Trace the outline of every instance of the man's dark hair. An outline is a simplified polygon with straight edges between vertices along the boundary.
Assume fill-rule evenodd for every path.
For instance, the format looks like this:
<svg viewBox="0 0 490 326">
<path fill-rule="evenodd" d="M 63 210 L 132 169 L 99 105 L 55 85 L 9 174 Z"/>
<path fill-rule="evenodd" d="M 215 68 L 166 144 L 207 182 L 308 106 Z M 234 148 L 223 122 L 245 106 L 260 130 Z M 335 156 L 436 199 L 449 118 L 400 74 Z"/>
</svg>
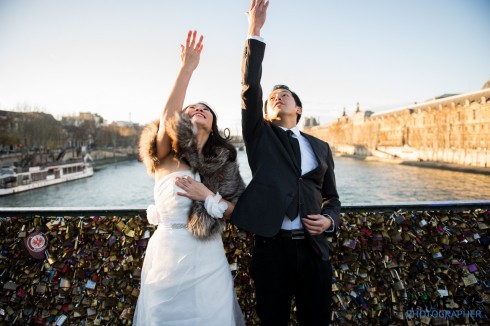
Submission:
<svg viewBox="0 0 490 326">
<path fill-rule="evenodd" d="M 295 101 L 296 106 L 298 106 L 302 108 L 302 103 L 298 95 L 294 92 L 287 86 L 285 85 L 279 84 L 274 86 L 271 92 L 276 90 L 279 89 L 283 89 L 288 91 L 292 94 L 293 98 Z M 268 99 L 266 99 L 264 103 L 264 113 L 267 114 L 267 107 Z M 301 114 L 298 114 L 297 117 L 297 123 L 298 123 L 301 117 Z"/>
</svg>

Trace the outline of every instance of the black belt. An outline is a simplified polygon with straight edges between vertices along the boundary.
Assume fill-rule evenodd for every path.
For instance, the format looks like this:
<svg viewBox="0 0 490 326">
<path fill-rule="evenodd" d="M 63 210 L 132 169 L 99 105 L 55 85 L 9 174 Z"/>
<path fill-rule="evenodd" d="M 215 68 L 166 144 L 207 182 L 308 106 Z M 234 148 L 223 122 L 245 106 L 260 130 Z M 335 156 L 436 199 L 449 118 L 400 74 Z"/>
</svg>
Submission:
<svg viewBox="0 0 490 326">
<path fill-rule="evenodd" d="M 303 229 L 293 230 L 285 230 L 281 229 L 278 234 L 277 236 L 282 238 L 294 240 L 301 240 L 305 239 L 305 233 Z"/>
</svg>

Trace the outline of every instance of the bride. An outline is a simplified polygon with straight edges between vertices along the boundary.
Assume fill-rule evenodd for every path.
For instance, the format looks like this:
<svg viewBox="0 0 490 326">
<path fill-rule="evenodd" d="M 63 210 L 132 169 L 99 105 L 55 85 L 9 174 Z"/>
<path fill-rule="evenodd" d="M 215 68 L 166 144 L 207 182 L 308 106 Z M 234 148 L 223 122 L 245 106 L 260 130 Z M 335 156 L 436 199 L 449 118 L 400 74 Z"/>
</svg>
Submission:
<svg viewBox="0 0 490 326">
<path fill-rule="evenodd" d="M 147 211 L 148 222 L 159 225 L 148 243 L 142 269 L 140 291 L 133 321 L 135 325 L 244 325 L 243 315 L 237 302 L 230 270 L 224 251 L 221 234 L 238 198 L 244 188 L 236 160 L 236 149 L 218 133 L 216 113 L 205 103 L 201 102 L 189 105 L 182 109 L 187 88 L 193 73 L 199 64 L 203 37 L 196 38 L 196 31 L 189 31 L 185 45 L 181 45 L 181 67 L 160 119 L 146 127 L 140 139 L 140 156 L 149 171 L 155 178 L 154 197 L 155 205 L 150 205 Z"/>
</svg>

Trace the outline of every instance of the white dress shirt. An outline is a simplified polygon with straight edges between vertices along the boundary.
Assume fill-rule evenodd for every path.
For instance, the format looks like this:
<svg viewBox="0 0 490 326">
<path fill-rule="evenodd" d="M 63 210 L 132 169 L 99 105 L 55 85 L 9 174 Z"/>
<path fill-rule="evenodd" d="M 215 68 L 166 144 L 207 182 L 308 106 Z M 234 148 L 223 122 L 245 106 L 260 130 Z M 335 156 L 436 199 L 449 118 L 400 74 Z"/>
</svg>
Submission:
<svg viewBox="0 0 490 326">
<path fill-rule="evenodd" d="M 294 133 L 293 137 L 297 138 L 299 142 L 300 149 L 301 155 L 301 176 L 315 169 L 318 165 L 316 157 L 310 144 L 306 138 L 302 136 L 297 126 L 293 127 L 295 128 L 290 129 Z M 287 230 L 291 230 L 302 229 L 302 224 L 299 215 L 292 221 L 287 217 L 284 218 L 281 229 Z M 285 131 L 289 129 L 282 127 L 281 127 Z"/>
</svg>

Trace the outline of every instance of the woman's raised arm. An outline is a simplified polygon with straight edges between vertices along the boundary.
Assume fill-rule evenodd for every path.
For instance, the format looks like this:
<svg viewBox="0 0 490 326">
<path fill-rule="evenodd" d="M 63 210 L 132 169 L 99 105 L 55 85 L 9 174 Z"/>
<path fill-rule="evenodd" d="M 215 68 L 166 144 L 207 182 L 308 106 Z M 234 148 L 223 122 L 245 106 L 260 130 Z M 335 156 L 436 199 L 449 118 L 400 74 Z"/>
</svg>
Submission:
<svg viewBox="0 0 490 326">
<path fill-rule="evenodd" d="M 165 129 L 165 123 L 183 108 L 185 96 L 192 74 L 199 64 L 200 56 L 203 46 L 202 42 L 203 36 L 201 35 L 196 41 L 197 31 L 189 31 L 186 40 L 186 44 L 181 46 L 181 60 L 182 64 L 170 94 L 160 118 L 159 128 L 157 136 L 157 156 L 160 161 L 169 155 L 171 148 L 171 144 L 170 139 Z"/>
</svg>

